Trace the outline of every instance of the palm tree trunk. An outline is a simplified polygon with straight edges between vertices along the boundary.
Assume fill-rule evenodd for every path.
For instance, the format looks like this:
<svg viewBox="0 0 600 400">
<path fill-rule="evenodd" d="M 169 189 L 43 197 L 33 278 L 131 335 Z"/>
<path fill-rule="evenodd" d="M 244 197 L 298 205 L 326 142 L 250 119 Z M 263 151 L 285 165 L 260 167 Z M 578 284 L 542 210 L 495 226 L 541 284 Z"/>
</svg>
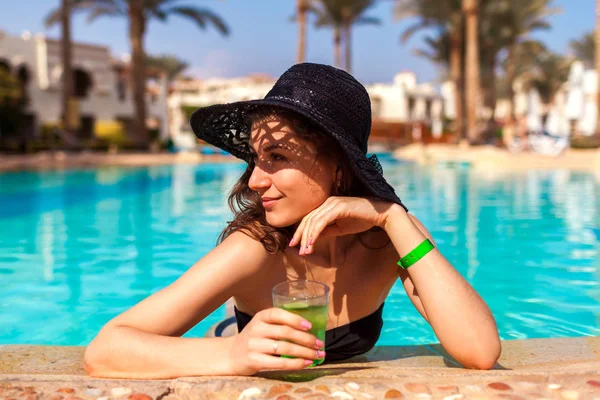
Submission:
<svg viewBox="0 0 600 400">
<path fill-rule="evenodd" d="M 346 21 L 344 27 L 345 54 L 345 69 L 348 73 L 352 73 L 351 62 L 352 53 L 351 52 L 351 23 L 348 21 Z"/>
<path fill-rule="evenodd" d="M 341 32 L 340 28 L 336 26 L 334 29 L 334 63 L 335 67 L 340 68 L 341 68 Z"/>
<path fill-rule="evenodd" d="M 462 56 L 462 26 L 455 26 L 451 34 L 450 64 L 451 76 L 454 85 L 455 121 L 456 131 L 458 138 L 463 139 L 464 137 L 463 104 L 463 89 Z"/>
<path fill-rule="evenodd" d="M 63 123 L 63 128 L 67 131 L 72 131 L 72 127 L 70 123 L 69 112 L 69 101 L 72 95 L 73 90 L 72 57 L 72 50 L 70 22 L 71 7 L 70 0 L 62 0 L 61 12 L 62 36 L 61 40 L 62 62 L 63 71 L 62 76 L 62 107 L 63 113 L 62 117 Z"/>
<path fill-rule="evenodd" d="M 145 54 L 143 41 L 145 32 L 145 17 L 143 11 L 143 0 L 131 0 L 129 3 L 129 36 L 132 53 L 131 68 L 131 80 L 133 85 L 135 113 L 134 124 L 134 132 L 136 143 L 141 147 L 148 148 L 149 142 L 148 133 L 146 127 L 145 79 Z"/>
<path fill-rule="evenodd" d="M 506 122 L 506 126 L 510 129 L 513 129 L 515 116 L 514 103 L 514 91 L 513 86 L 515 78 L 516 68 L 516 63 L 514 59 L 515 51 L 515 46 L 514 44 L 508 48 L 507 63 L 507 68 L 506 73 L 508 89 L 508 114 Z"/>
<path fill-rule="evenodd" d="M 596 73 L 600 78 L 600 0 L 596 0 L 596 16 L 595 39 L 595 65 Z M 597 114 L 597 122 L 596 135 L 600 134 L 600 80 L 598 80 L 596 97 L 598 113 Z"/>
<path fill-rule="evenodd" d="M 466 68 L 465 72 L 466 78 L 466 103 L 467 125 L 467 136 L 472 141 L 476 139 L 478 135 L 477 128 L 477 112 L 479 92 L 480 87 L 478 37 L 478 0 L 463 0 L 463 10 L 466 17 Z"/>
<path fill-rule="evenodd" d="M 487 87 L 487 92 L 485 98 L 485 106 L 491 110 L 491 120 L 495 120 L 495 112 L 497 101 L 496 78 L 495 70 L 496 64 L 496 54 L 490 51 L 488 58 L 485 62 L 486 73 L 484 75 L 484 80 Z"/>
<path fill-rule="evenodd" d="M 298 38 L 297 59 L 297 63 L 301 63 L 305 61 L 306 55 L 306 19 L 308 6 L 306 0 L 297 0 L 298 31 L 299 35 Z"/>
</svg>

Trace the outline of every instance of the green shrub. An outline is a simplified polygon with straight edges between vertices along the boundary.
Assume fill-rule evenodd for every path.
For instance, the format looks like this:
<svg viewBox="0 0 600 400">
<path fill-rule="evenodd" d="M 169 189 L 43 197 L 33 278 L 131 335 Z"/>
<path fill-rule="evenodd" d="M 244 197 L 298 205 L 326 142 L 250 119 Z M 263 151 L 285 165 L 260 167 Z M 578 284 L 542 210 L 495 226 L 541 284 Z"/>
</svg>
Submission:
<svg viewBox="0 0 600 400">
<path fill-rule="evenodd" d="M 199 108 L 208 106 L 211 104 L 206 104 L 202 105 L 182 105 L 181 109 L 187 121 L 191 118 L 191 114 Z"/>
<path fill-rule="evenodd" d="M 0 67 L 0 133 L 4 136 L 18 134 L 20 119 L 28 101 L 21 84 L 17 78 Z"/>
</svg>

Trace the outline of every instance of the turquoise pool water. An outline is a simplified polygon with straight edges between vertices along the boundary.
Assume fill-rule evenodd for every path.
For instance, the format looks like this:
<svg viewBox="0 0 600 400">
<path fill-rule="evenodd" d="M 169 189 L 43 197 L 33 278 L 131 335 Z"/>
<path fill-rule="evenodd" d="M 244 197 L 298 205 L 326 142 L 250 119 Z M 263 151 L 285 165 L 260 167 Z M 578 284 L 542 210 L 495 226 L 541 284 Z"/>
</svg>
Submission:
<svg viewBox="0 0 600 400">
<path fill-rule="evenodd" d="M 132 168 L 105 168 L 77 171 L 0 173 L 0 343 L 86 345 L 106 321 L 173 281 L 212 247 L 229 214 L 225 201 L 226 194 L 242 170 L 242 164 L 209 164 Z M 600 335 L 600 243 L 593 229 L 600 226 L 600 175 L 562 171 L 503 172 L 500 166 L 497 171 L 480 172 L 463 165 L 448 165 L 424 168 L 410 164 L 385 162 L 385 174 L 411 210 L 430 229 L 441 250 L 490 304 L 503 339 Z M 389 298 L 384 311 L 385 324 L 379 345 L 436 342 L 433 332 L 415 311 L 398 282 Z M 186 335 L 202 336 L 208 327 L 225 316 L 222 307 Z"/>
</svg>

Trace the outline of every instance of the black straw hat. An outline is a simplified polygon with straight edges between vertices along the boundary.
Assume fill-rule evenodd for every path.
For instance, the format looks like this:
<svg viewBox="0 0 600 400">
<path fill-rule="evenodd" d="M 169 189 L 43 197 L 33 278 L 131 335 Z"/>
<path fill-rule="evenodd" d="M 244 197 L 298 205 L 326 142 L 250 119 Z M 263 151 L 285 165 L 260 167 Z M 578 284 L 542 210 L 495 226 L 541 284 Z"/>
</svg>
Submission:
<svg viewBox="0 0 600 400">
<path fill-rule="evenodd" d="M 198 109 L 191 116 L 191 127 L 198 138 L 227 151 L 238 158 L 249 161 L 251 155 L 248 143 L 251 130 L 248 115 L 259 107 L 268 106 L 278 107 L 298 114 L 317 124 L 336 141 L 349 159 L 355 174 L 374 196 L 404 206 L 392 187 L 387 183 L 383 176 L 383 170 L 375 155 L 367 158 L 366 154 L 371 125 L 371 102 L 366 89 L 352 76 L 346 72 L 330 66 L 310 63 L 301 63 L 291 67 L 280 77 L 264 99 L 214 105 Z"/>
</svg>

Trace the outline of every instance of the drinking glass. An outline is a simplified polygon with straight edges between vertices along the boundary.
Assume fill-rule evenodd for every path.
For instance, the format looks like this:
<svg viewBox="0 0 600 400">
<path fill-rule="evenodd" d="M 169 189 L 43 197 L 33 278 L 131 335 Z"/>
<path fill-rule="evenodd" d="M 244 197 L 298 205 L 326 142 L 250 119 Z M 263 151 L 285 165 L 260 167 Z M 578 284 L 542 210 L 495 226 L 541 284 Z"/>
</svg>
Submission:
<svg viewBox="0 0 600 400">
<path fill-rule="evenodd" d="M 326 326 L 328 315 L 329 294 L 330 290 L 328 286 L 322 282 L 310 280 L 297 280 L 293 281 L 287 281 L 278 284 L 272 288 L 273 306 L 278 307 L 298 315 L 310 322 L 312 326 L 309 332 L 315 336 L 324 343 L 326 338 Z M 324 358 L 315 360 L 309 367 L 313 367 L 323 363 Z M 290 357 L 288 356 L 282 355 L 282 357 Z"/>
</svg>

